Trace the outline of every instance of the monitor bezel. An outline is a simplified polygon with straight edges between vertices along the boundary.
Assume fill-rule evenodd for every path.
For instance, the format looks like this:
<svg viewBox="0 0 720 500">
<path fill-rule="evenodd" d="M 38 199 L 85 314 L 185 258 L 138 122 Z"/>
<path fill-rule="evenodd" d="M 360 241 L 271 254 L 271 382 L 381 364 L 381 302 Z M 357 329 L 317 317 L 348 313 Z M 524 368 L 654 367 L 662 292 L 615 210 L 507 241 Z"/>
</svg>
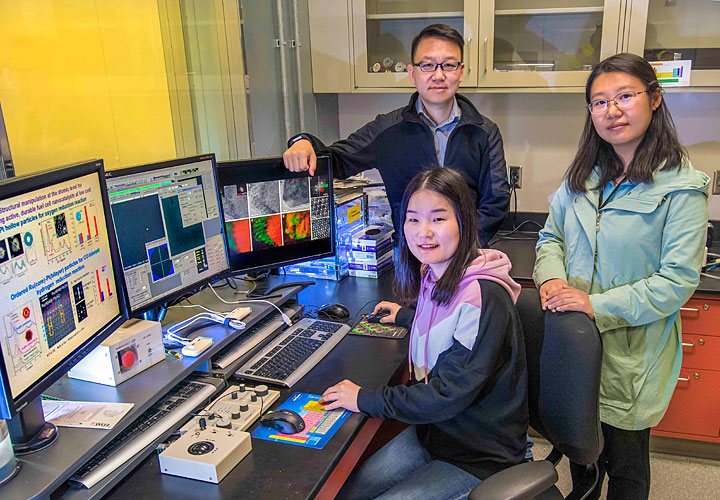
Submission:
<svg viewBox="0 0 720 500">
<path fill-rule="evenodd" d="M 333 256 L 336 254 L 335 228 L 336 222 L 333 181 L 332 159 L 330 155 L 317 155 L 317 166 L 322 162 L 326 162 L 329 185 L 330 209 L 331 247 L 330 251 L 310 256 L 304 256 L 270 264 L 263 264 L 255 266 L 237 268 L 233 268 L 233 263 L 228 249 L 230 268 L 226 278 L 243 274 L 261 272 L 310 260 Z M 266 157 L 256 159 L 221 161 L 217 163 L 218 171 L 225 169 L 235 168 L 239 169 L 256 167 L 260 165 L 285 168 L 282 157 Z M 308 172 L 292 172 L 287 169 L 287 178 L 295 178 L 310 177 Z M 220 185 L 220 179 L 218 176 L 218 191 L 224 187 Z"/>
<path fill-rule="evenodd" d="M 219 191 L 217 165 L 214 152 L 198 155 L 167 160 L 106 171 L 105 175 L 106 179 L 113 179 L 151 171 L 210 160 L 212 164 L 217 200 L 220 217 L 224 221 L 221 201 Z M 221 223 L 221 228 L 226 259 L 227 264 L 225 268 L 194 283 L 183 287 L 170 294 L 160 297 L 135 309 L 129 304 L 131 317 L 139 317 L 144 313 L 165 305 L 191 292 L 196 291 L 208 284 L 226 275 L 230 267 L 230 260 L 225 231 L 224 223 Z"/>
<path fill-rule="evenodd" d="M 123 273 L 119 257 L 119 250 L 112 221 L 106 184 L 103 160 L 95 159 L 11 178 L 0 182 L 0 200 L 17 196 L 95 173 L 98 178 L 106 223 L 110 256 L 116 287 L 119 310 L 116 316 L 69 354 L 17 396 L 13 397 L 3 354 L 0 349 L 0 375 L 2 375 L 3 392 L 0 396 L 0 417 L 9 419 L 21 412 L 29 403 L 35 400 L 47 389 L 126 321 L 129 319 L 129 302 Z"/>
</svg>

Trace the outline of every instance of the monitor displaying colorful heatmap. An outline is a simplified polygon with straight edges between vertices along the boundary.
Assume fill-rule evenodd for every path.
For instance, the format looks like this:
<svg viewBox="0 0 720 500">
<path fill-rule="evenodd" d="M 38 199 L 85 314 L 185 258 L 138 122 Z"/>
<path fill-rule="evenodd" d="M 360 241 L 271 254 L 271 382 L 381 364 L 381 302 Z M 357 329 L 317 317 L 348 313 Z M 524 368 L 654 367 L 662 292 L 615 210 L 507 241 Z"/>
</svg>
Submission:
<svg viewBox="0 0 720 500">
<path fill-rule="evenodd" d="M 332 177 L 329 157 L 318 157 L 315 175 L 289 172 L 284 166 L 281 158 L 218 162 L 218 180 L 221 197 L 232 273 L 238 273 L 263 270 L 321 257 L 332 255 L 334 250 Z"/>
</svg>

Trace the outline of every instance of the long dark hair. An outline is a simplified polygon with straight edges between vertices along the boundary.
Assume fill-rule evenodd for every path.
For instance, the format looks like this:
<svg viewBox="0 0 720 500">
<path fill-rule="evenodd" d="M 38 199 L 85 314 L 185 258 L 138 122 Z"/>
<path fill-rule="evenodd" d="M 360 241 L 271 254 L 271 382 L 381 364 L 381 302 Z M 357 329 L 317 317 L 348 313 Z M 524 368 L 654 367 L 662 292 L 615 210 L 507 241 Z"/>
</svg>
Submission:
<svg viewBox="0 0 720 500">
<path fill-rule="evenodd" d="M 423 170 L 414 177 L 407 186 L 404 193 L 400 212 L 404 219 L 411 196 L 421 190 L 426 189 L 439 194 L 446 198 L 453 208 L 459 228 L 459 245 L 448 267 L 434 287 L 431 298 L 437 305 L 448 305 L 452 299 L 466 269 L 477 256 L 479 246 L 477 213 L 473 205 L 472 197 L 466 182 L 458 172 L 449 168 L 435 168 L 431 170 Z M 410 251 L 403 229 L 398 237 L 399 249 L 399 258 L 396 264 L 396 280 L 394 284 L 395 295 L 401 304 L 409 306 L 418 296 L 423 275 L 428 271 Z"/>
<path fill-rule="evenodd" d="M 680 167 L 687 153 L 678 140 L 675 125 L 663 98 L 657 109 L 653 111 L 650 123 L 626 171 L 626 178 L 632 182 L 652 183 L 654 171 L 664 162 L 663 170 Z M 600 137 L 594 127 L 589 111 L 576 155 L 565 175 L 571 190 L 575 192 L 585 192 L 587 181 L 595 165 L 599 165 L 601 177 L 597 189 L 623 174 L 623 163 L 611 145 Z M 648 97 L 652 100 L 661 90 L 655 73 L 651 65 L 643 58 L 634 54 L 622 53 L 607 58 L 594 67 L 587 81 L 585 90 L 586 104 L 591 102 L 591 86 L 600 74 L 616 72 L 624 73 L 638 78 L 648 91 Z"/>
</svg>

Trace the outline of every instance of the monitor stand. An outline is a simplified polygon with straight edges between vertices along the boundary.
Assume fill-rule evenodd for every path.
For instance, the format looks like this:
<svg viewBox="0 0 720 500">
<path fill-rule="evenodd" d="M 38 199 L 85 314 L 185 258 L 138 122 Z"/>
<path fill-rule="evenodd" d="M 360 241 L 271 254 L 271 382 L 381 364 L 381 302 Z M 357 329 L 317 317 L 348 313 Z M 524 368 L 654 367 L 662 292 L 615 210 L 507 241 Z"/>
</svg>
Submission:
<svg viewBox="0 0 720 500">
<path fill-rule="evenodd" d="M 161 306 L 154 308 L 147 311 L 142 315 L 142 319 L 153 321 L 162 322 L 167 312 L 167 308 L 164 306 Z"/>
<path fill-rule="evenodd" d="M 296 281 L 292 282 L 279 283 L 278 285 L 268 289 L 265 287 L 257 287 L 250 292 L 246 293 L 248 298 L 258 298 L 263 299 L 281 296 L 283 294 L 275 295 L 276 292 L 286 288 L 297 287 L 301 287 L 300 290 L 301 290 L 308 286 L 315 284 L 315 281 Z"/>
<path fill-rule="evenodd" d="M 54 443 L 58 436 L 58 428 L 53 424 L 45 421 L 42 405 L 42 399 L 38 397 L 27 405 L 16 415 L 8 421 L 8 430 L 13 444 L 13 448 L 16 455 L 22 455 L 35 452 L 43 449 Z"/>
</svg>

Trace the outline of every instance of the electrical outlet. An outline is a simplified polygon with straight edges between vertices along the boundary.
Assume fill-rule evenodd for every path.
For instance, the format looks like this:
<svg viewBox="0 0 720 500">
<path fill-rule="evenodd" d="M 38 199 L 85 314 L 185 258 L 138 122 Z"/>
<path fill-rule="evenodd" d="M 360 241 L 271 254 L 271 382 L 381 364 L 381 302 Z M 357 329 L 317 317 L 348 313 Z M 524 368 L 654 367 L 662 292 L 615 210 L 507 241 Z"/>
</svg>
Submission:
<svg viewBox="0 0 720 500">
<path fill-rule="evenodd" d="M 720 170 L 715 170 L 713 176 L 711 188 L 711 191 L 713 195 L 720 194 Z"/>
<path fill-rule="evenodd" d="M 713 173 L 712 194 L 720 194 L 720 170 L 715 170 Z"/>
<path fill-rule="evenodd" d="M 522 185 L 522 166 L 509 166 L 509 183 L 511 187 L 517 189 L 521 189 Z"/>
</svg>

